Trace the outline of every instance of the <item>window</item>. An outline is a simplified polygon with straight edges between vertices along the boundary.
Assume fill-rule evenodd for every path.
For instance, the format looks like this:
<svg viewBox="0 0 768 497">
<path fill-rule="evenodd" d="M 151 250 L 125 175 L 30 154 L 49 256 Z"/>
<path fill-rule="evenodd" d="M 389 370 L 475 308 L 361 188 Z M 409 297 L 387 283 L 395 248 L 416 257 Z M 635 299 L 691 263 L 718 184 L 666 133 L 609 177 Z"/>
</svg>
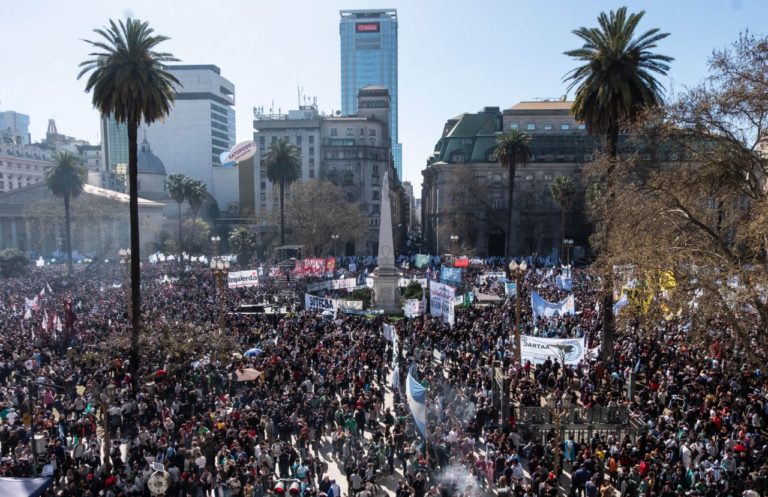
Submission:
<svg viewBox="0 0 768 497">
<path fill-rule="evenodd" d="M 331 128 L 331 135 L 332 137 L 336 137 L 338 133 L 338 132 L 337 128 Z"/>
<path fill-rule="evenodd" d="M 536 124 L 534 123 L 528 123 L 526 126 L 526 128 L 528 131 L 532 131 L 536 130 Z"/>
<path fill-rule="evenodd" d="M 493 181 L 497 181 L 495 182 L 501 181 L 501 174 L 497 173 L 495 174 L 493 174 Z"/>
<path fill-rule="evenodd" d="M 310 168 L 314 168 L 315 164 L 315 160 L 314 158 L 310 158 L 309 161 L 309 166 Z"/>
<path fill-rule="evenodd" d="M 264 181 L 260 182 L 260 189 L 264 190 L 265 188 L 266 190 L 266 183 L 267 182 Z"/>
<path fill-rule="evenodd" d="M 564 131 L 570 130 L 570 123 L 561 123 L 560 128 L 563 132 Z"/>
<path fill-rule="evenodd" d="M 277 138 L 276 136 L 272 136 L 271 139 L 271 143 L 273 144 L 277 142 Z"/>
<path fill-rule="evenodd" d="M 372 168 L 372 175 L 377 178 L 378 178 L 379 174 L 379 170 L 378 165 L 373 165 Z M 0 176 L 1 178 L 1 174 Z"/>
<path fill-rule="evenodd" d="M 266 193 L 261 193 L 260 197 L 261 202 L 266 202 Z"/>
<path fill-rule="evenodd" d="M 580 130 L 585 130 L 586 128 L 585 124 L 581 123 L 583 124 L 580 124 L 576 127 Z"/>
<path fill-rule="evenodd" d="M 359 135 L 361 136 L 365 136 L 365 130 L 362 126 L 359 130 Z"/>
<path fill-rule="evenodd" d="M 511 130 L 518 130 L 519 128 L 519 123 L 510 123 L 509 127 L 510 127 Z"/>
<path fill-rule="evenodd" d="M 545 174 L 544 176 L 544 180 L 547 181 L 552 181 L 553 178 L 551 174 Z"/>
<path fill-rule="evenodd" d="M 376 143 L 376 139 L 374 138 L 369 138 L 369 145 L 374 146 L 375 146 Z"/>
<path fill-rule="evenodd" d="M 550 123 L 545 123 L 544 126 L 544 130 L 547 131 L 551 131 L 553 129 L 553 125 Z"/>
<path fill-rule="evenodd" d="M 310 169 L 309 172 L 309 177 L 310 179 L 314 179 L 315 177 L 315 171 L 314 169 Z"/>
<path fill-rule="evenodd" d="M 502 197 L 500 194 L 494 194 L 492 198 L 492 208 L 495 209 L 503 209 L 504 207 Z"/>
<path fill-rule="evenodd" d="M 376 129 L 374 128 L 370 128 L 369 131 L 369 136 L 375 137 L 376 135 Z"/>
<path fill-rule="evenodd" d="M 299 147 L 303 146 L 302 145 L 302 137 L 303 136 L 300 135 L 296 136 L 296 145 Z"/>
<path fill-rule="evenodd" d="M 315 147 L 311 146 L 309 148 L 309 155 L 312 156 L 314 155 L 314 148 Z"/>
<path fill-rule="evenodd" d="M 354 129 L 350 127 L 348 127 L 346 131 L 346 136 L 354 136 Z"/>
<path fill-rule="evenodd" d="M 314 135 L 310 135 L 312 136 L 309 136 L 309 143 L 310 145 L 314 144 Z"/>
</svg>

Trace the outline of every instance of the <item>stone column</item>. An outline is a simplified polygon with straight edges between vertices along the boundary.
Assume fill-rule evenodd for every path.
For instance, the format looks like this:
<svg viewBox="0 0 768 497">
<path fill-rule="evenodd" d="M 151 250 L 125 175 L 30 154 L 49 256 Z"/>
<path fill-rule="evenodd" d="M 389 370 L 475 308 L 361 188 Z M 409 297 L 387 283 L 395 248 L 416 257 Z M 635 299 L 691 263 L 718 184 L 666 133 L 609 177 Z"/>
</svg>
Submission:
<svg viewBox="0 0 768 497">
<path fill-rule="evenodd" d="M 18 238 L 17 225 L 17 221 L 14 217 L 14 219 L 11 219 L 11 246 L 15 248 L 18 248 Z"/>
</svg>

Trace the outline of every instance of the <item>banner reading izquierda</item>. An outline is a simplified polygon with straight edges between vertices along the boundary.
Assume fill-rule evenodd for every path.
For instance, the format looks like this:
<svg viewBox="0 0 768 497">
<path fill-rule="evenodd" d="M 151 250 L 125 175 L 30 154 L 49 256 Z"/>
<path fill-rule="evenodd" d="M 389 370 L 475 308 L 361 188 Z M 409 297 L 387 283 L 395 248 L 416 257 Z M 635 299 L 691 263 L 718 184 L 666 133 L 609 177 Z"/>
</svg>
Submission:
<svg viewBox="0 0 768 497">
<path fill-rule="evenodd" d="M 228 275 L 228 288 L 237 288 L 258 286 L 258 270 L 249 270 L 245 271 L 230 272 Z"/>
</svg>

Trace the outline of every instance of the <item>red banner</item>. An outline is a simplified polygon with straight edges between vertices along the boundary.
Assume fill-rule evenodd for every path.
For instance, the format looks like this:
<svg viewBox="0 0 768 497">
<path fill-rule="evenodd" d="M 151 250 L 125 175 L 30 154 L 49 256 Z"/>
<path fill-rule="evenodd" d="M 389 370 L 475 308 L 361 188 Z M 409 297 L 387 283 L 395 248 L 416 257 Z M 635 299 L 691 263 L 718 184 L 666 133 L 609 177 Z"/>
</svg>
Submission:
<svg viewBox="0 0 768 497">
<path fill-rule="evenodd" d="M 456 258 L 454 262 L 454 267 L 469 267 L 469 262 L 470 262 L 468 258 Z"/>
<path fill-rule="evenodd" d="M 310 258 L 297 261 L 294 269 L 291 273 L 296 277 L 300 278 L 309 277 L 315 277 L 332 276 L 335 271 L 335 258 Z"/>
</svg>

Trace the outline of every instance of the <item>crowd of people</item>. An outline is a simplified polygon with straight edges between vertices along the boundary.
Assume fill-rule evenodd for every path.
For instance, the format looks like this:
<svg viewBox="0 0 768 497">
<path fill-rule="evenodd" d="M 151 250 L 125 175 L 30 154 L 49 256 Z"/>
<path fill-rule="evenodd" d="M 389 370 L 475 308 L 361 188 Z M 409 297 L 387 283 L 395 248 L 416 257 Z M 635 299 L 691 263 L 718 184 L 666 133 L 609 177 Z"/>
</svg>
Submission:
<svg viewBox="0 0 768 497">
<path fill-rule="evenodd" d="M 558 361 L 519 365 L 514 363 L 515 300 L 504 298 L 504 285 L 481 275 L 505 270 L 501 265 L 486 264 L 464 269 L 463 286 L 479 294 L 496 293 L 501 302 L 459 309 L 452 327 L 430 316 L 392 321 L 398 338 L 397 358 L 381 329 L 387 317 L 324 316 L 298 310 L 274 318 L 235 312 L 242 303 L 276 301 L 280 288 L 266 278 L 255 288 L 225 290 L 225 334 L 218 332 L 219 295 L 209 269 L 192 264 L 181 271 L 171 262 L 142 267 L 143 313 L 146 324 L 138 379 L 131 377 L 127 351 L 130 332 L 123 267 L 104 264 L 67 274 L 58 267 L 35 268 L 25 276 L 0 280 L 0 476 L 52 475 L 51 496 L 150 495 L 149 481 L 159 466 L 168 475 L 170 496 L 262 497 L 282 492 L 331 497 L 373 497 L 387 491 L 399 497 L 446 497 L 488 494 L 534 496 L 556 495 L 559 486 L 574 495 L 678 496 L 765 495 L 768 490 L 768 444 L 765 433 L 768 416 L 768 382 L 759 366 L 746 361 L 743 352 L 726 346 L 731 330 L 721 321 L 722 342 L 713 348 L 690 342 L 682 316 L 650 326 L 622 319 L 609 362 L 592 355 L 578 364 L 565 366 Z M 569 294 L 554 282 L 560 269 L 532 265 L 517 291 L 521 299 L 523 334 L 548 338 L 585 337 L 590 350 L 600 346 L 599 279 L 587 269 L 572 270 L 576 314 L 534 319 L 528 304 L 532 290 L 553 303 Z M 566 434 L 557 441 L 554 431 L 540 433 L 516 418 L 519 408 L 546 406 L 575 408 L 626 407 L 632 426 L 616 426 L 586 439 Z M 410 365 L 428 390 L 426 437 L 416 431 L 407 404 L 404 382 Z M 508 378 L 512 410 L 502 413 L 495 381 L 498 370 Z M 436 277 L 438 265 L 406 269 L 407 277 Z M 373 269 L 359 259 L 352 275 Z M 568 477 L 555 473 L 555 458 Z"/>
</svg>

